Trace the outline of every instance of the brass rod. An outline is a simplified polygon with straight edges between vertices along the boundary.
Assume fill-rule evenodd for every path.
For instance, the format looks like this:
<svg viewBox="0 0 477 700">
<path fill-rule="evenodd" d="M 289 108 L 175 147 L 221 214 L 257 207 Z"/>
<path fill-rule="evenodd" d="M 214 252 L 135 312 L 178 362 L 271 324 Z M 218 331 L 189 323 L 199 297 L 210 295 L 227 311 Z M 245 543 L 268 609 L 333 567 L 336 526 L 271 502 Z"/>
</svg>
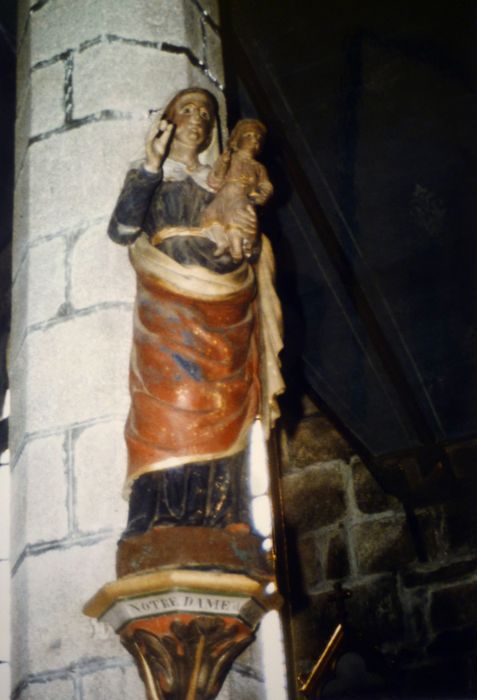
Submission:
<svg viewBox="0 0 477 700">
<path fill-rule="evenodd" d="M 205 636 L 201 635 L 197 646 L 195 655 L 194 664 L 191 674 L 190 682 L 187 694 L 185 700 L 196 700 L 196 695 L 202 658 L 205 645 Z"/>
<path fill-rule="evenodd" d="M 337 649 L 344 635 L 344 630 L 342 625 L 338 624 L 334 631 L 325 648 L 315 664 L 308 677 L 299 688 L 299 691 L 306 696 L 310 695 L 315 693 L 316 686 L 319 680 L 330 661 L 333 655 Z"/>
<path fill-rule="evenodd" d="M 160 700 L 160 699 L 157 693 L 154 678 L 152 673 L 145 659 L 139 646 L 136 642 L 133 642 L 134 646 L 135 646 L 140 666 L 143 672 L 144 676 L 144 680 L 148 697 L 148 700 Z"/>
</svg>

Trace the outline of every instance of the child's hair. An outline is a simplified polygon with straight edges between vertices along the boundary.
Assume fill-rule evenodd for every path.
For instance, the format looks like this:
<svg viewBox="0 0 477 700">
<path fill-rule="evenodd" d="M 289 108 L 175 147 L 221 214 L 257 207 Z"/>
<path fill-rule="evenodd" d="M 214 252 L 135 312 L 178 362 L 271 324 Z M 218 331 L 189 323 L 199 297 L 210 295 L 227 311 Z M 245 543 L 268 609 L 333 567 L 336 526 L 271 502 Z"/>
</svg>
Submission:
<svg viewBox="0 0 477 700">
<path fill-rule="evenodd" d="M 237 151 L 240 138 L 246 131 L 257 131 L 264 137 L 266 136 L 267 130 L 264 124 L 258 120 L 254 119 L 244 119 L 237 122 L 228 139 L 227 146 L 231 151 Z"/>
</svg>

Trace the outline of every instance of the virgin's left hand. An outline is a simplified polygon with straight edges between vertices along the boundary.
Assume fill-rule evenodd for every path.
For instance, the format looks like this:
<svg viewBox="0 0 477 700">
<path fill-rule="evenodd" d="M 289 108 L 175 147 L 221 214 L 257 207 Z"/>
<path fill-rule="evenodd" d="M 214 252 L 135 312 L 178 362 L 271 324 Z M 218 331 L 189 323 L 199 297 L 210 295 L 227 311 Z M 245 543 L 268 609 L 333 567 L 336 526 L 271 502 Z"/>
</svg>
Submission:
<svg viewBox="0 0 477 700">
<path fill-rule="evenodd" d="M 204 236 L 216 244 L 217 248 L 213 256 L 218 257 L 229 249 L 229 239 L 224 226 L 216 222 L 209 226 L 203 227 L 200 231 L 200 235 Z"/>
</svg>

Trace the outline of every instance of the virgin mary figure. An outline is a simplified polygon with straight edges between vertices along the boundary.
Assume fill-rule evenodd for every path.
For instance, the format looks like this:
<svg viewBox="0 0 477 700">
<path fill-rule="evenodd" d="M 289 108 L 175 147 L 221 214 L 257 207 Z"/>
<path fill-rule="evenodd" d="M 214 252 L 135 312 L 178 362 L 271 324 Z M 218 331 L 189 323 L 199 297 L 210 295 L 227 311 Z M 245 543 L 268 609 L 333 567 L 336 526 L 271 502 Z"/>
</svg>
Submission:
<svg viewBox="0 0 477 700">
<path fill-rule="evenodd" d="M 248 498 L 244 465 L 248 437 L 253 420 L 260 416 L 266 435 L 279 413 L 275 397 L 283 388 L 278 360 L 281 347 L 280 310 L 273 286 L 273 258 L 268 240 L 257 232 L 257 219 L 252 207 L 238 213 L 237 225 L 244 231 L 244 257 L 234 260 L 224 240 L 225 230 L 217 223 L 200 226 L 202 213 L 215 194 L 206 183 L 209 169 L 198 157 L 209 146 L 217 118 L 217 101 L 204 89 L 190 88 L 177 93 L 166 108 L 160 122 L 148 136 L 145 161 L 134 165 L 128 172 L 107 232 L 114 242 L 129 246 L 129 255 L 137 277 L 133 340 L 130 365 L 130 409 L 125 429 L 128 457 L 129 520 L 123 537 L 130 537 L 157 526 L 184 525 L 230 528 L 248 527 Z"/>
</svg>

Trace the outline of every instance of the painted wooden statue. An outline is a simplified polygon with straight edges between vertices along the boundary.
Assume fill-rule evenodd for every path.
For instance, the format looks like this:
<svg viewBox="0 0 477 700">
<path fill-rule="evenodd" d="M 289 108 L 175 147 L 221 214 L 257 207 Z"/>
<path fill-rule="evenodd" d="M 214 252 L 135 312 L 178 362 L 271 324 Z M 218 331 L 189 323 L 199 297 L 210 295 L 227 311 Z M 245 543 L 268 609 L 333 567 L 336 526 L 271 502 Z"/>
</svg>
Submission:
<svg viewBox="0 0 477 700">
<path fill-rule="evenodd" d="M 280 308 L 273 286 L 273 258 L 268 240 L 259 233 L 256 206 L 265 203 L 273 191 L 264 167 L 256 160 L 266 128 L 257 120 L 244 120 L 235 127 L 225 151 L 211 170 L 198 157 L 210 144 L 217 118 L 216 100 L 208 91 L 192 87 L 175 95 L 147 139 L 145 160 L 129 170 L 108 228 L 114 242 L 129 246 L 130 260 L 138 277 L 129 381 L 131 405 L 125 431 L 128 454 L 127 490 L 129 497 L 128 525 L 117 546 L 116 580 L 105 584 L 84 607 L 85 614 L 112 625 L 136 661 L 149 700 L 214 700 L 234 659 L 251 643 L 263 613 L 281 606 L 271 555 L 249 515 L 247 457 L 252 425 L 259 416 L 265 438 L 278 414 L 276 396 L 283 388 L 278 359 L 281 347 Z"/>
<path fill-rule="evenodd" d="M 259 235 L 255 205 L 265 203 L 273 190 L 264 167 L 256 159 L 265 131 L 261 122 L 245 119 L 235 127 L 226 150 L 211 169 L 200 162 L 198 155 L 208 147 L 216 121 L 217 105 L 214 97 L 205 90 L 193 88 L 180 91 L 167 106 L 160 124 L 148 137 L 145 162 L 129 170 L 110 224 L 109 235 L 117 243 L 130 245 L 130 258 L 137 275 L 137 292 L 130 374 L 131 407 L 126 427 L 129 462 L 130 512 L 126 537 L 159 525 L 191 525 L 234 528 L 247 522 L 247 501 L 242 474 L 243 457 L 251 422 L 261 414 L 266 430 L 278 414 L 274 396 L 282 390 L 277 354 L 281 347 L 279 307 L 272 284 L 273 261 L 269 242 Z"/>
<path fill-rule="evenodd" d="M 265 203 L 273 191 L 265 169 L 256 159 L 266 130 L 260 122 L 245 119 L 234 128 L 226 150 L 211 170 L 198 159 L 210 143 L 217 119 L 217 100 L 205 90 L 191 87 L 175 95 L 147 139 L 145 162 L 135 164 L 128 173 L 108 228 L 114 242 L 129 246 L 130 260 L 138 277 L 129 381 L 131 404 L 125 430 L 128 453 L 127 489 L 130 507 L 127 527 L 117 546 L 117 579 L 104 585 L 84 607 L 85 614 L 112 625 L 136 661 L 149 700 L 214 700 L 235 657 L 250 644 L 263 613 L 280 606 L 271 554 L 249 516 L 249 497 L 246 457 L 252 425 L 258 416 L 266 437 L 279 412 L 275 397 L 283 388 L 278 359 L 281 344 L 280 309 L 273 285 L 273 258 L 268 240 L 259 233 L 256 206 Z"/>
</svg>

